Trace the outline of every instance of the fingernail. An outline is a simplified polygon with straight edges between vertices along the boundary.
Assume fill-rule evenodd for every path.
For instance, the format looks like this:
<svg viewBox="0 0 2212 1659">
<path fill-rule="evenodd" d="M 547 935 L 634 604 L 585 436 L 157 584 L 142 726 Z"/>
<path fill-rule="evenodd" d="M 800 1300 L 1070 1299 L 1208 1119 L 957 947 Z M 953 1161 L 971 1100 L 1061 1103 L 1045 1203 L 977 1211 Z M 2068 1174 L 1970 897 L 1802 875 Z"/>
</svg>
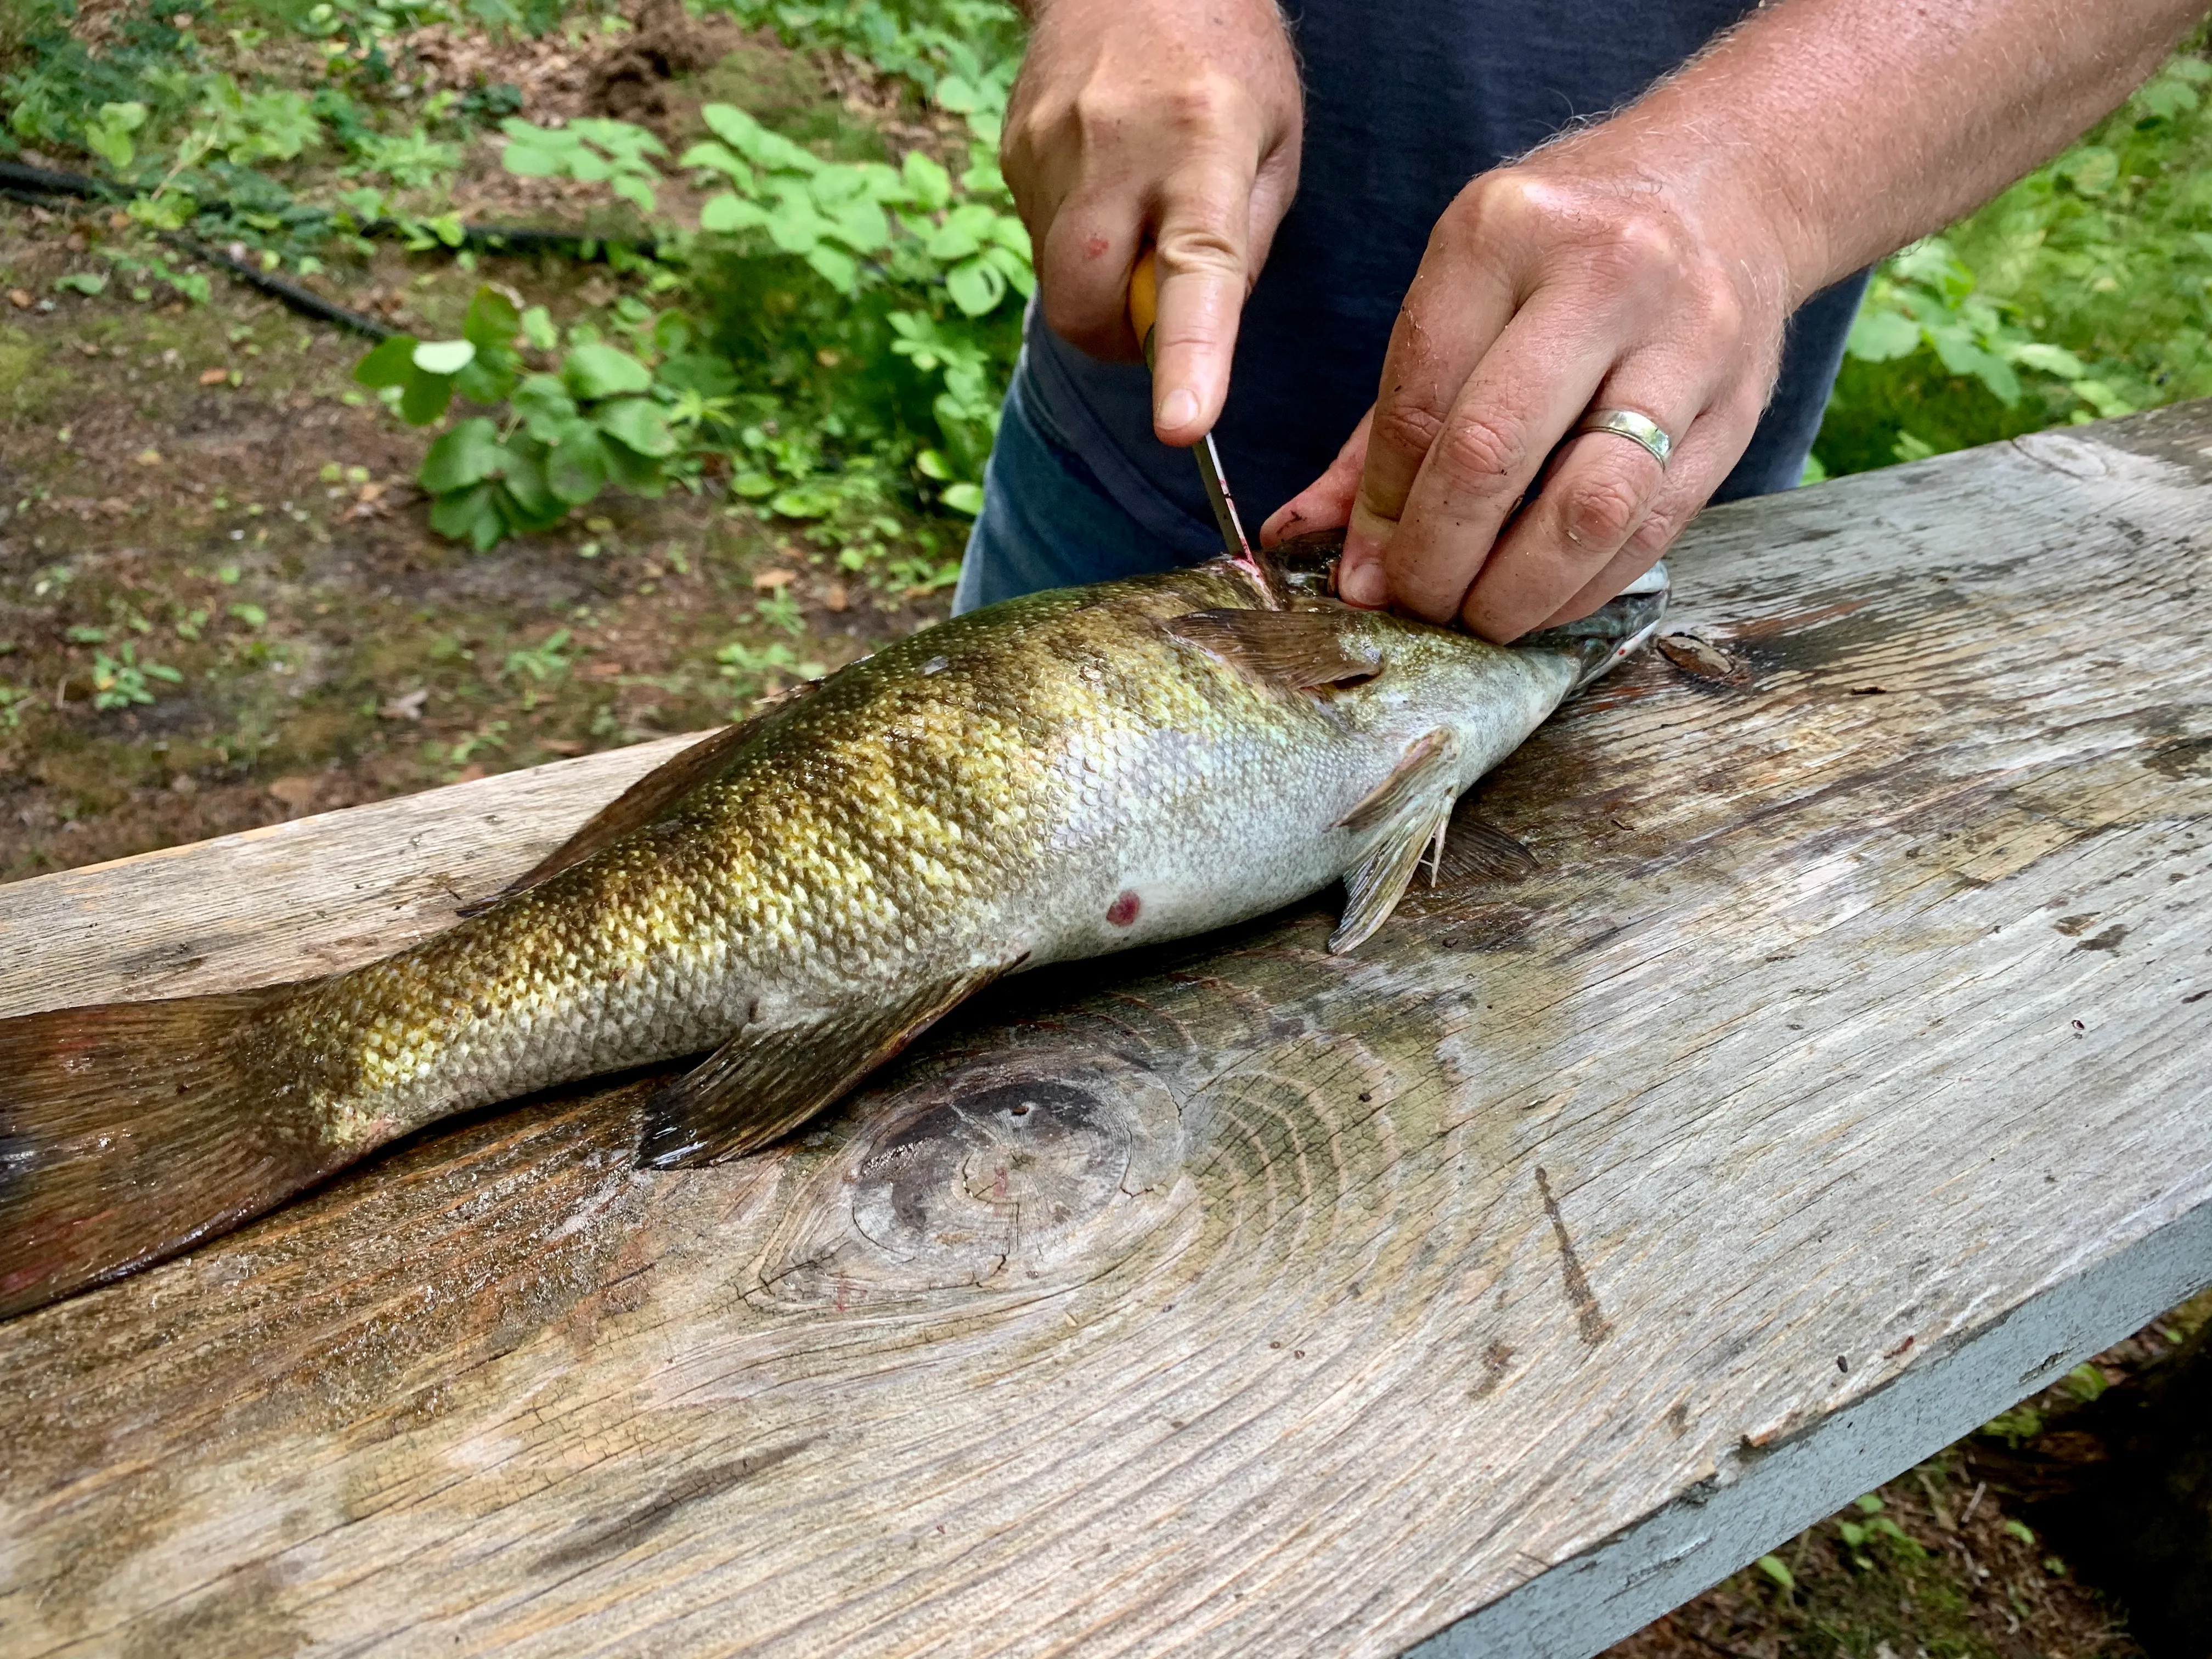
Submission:
<svg viewBox="0 0 2212 1659">
<path fill-rule="evenodd" d="M 1379 560 L 1370 556 L 1356 559 L 1349 545 L 1338 567 L 1337 585 L 1339 596 L 1346 603 L 1365 608 L 1381 608 L 1387 600 L 1387 581 Z"/>
<path fill-rule="evenodd" d="M 1159 404 L 1155 424 L 1164 428 L 1173 428 L 1188 425 L 1198 417 L 1199 404 L 1195 394 L 1187 388 L 1178 387 L 1170 392 Z"/>
</svg>

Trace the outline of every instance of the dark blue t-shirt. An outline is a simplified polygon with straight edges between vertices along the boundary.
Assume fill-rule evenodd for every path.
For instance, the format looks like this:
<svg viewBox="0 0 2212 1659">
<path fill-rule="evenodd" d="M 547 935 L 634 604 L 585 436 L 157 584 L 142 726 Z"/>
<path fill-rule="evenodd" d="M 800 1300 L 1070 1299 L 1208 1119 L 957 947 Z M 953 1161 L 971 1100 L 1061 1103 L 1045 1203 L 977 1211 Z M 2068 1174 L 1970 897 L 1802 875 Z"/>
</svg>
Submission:
<svg viewBox="0 0 2212 1659">
<path fill-rule="evenodd" d="M 1470 179 L 1578 122 L 1626 104 L 1754 8 L 1754 0 L 1292 0 L 1286 10 L 1307 87 L 1305 142 L 1298 192 L 1244 313 L 1227 404 L 1215 436 L 1249 530 L 1325 469 L 1374 398 L 1393 323 L 1437 216 Z M 1142 366 L 1097 362 L 1054 337 L 1032 308 L 1024 373 L 1028 404 L 1112 498 L 1179 554 L 1194 557 L 1218 549 L 1217 535 L 1189 457 L 1152 436 L 1150 380 Z M 1863 282 L 1856 278 L 1815 298 L 1793 320 L 1781 381 L 1751 448 L 1717 500 L 1794 485 L 1817 428 Z"/>
</svg>

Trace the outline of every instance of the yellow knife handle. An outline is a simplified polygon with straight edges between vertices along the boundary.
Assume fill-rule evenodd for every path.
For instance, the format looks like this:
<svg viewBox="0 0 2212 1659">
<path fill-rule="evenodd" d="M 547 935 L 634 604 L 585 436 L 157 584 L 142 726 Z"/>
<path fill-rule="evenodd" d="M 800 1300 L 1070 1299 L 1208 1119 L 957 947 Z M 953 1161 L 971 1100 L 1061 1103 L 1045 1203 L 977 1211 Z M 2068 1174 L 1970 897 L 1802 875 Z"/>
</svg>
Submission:
<svg viewBox="0 0 2212 1659">
<path fill-rule="evenodd" d="M 1144 250 L 1130 276 L 1128 305 L 1130 321 L 1148 362 L 1152 357 L 1152 334 L 1157 322 L 1158 304 L 1157 248 L 1148 245 Z"/>
</svg>

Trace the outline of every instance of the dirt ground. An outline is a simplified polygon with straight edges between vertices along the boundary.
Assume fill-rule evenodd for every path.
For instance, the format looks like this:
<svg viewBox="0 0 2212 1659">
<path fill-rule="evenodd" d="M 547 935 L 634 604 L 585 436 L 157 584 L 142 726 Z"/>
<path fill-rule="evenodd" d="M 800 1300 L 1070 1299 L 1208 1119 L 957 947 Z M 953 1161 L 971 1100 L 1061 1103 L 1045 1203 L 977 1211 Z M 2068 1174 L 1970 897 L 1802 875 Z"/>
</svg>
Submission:
<svg viewBox="0 0 2212 1659">
<path fill-rule="evenodd" d="M 715 660 L 732 641 L 833 668 L 942 612 L 943 596 L 905 598 L 841 578 L 811 550 L 708 493 L 603 499 L 580 523 L 479 556 L 429 532 L 412 478 L 428 437 L 402 426 L 349 381 L 363 343 L 233 286 L 204 307 L 55 290 L 105 227 L 99 216 L 0 204 L 0 880 L 85 864 L 313 811 L 717 723 L 777 684 Z M 416 312 L 458 311 L 478 280 L 508 281 L 537 301 L 581 286 L 570 268 L 488 259 L 474 275 L 392 252 L 375 274 Z"/>
</svg>

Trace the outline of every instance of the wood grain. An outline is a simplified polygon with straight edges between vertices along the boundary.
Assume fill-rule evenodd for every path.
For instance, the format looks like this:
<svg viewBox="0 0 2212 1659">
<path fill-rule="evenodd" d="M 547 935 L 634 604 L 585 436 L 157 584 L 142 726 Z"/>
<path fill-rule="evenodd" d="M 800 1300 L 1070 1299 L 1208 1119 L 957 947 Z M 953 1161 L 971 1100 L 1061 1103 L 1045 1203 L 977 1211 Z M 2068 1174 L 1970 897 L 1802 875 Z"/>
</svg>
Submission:
<svg viewBox="0 0 2212 1659">
<path fill-rule="evenodd" d="M 528 1102 L 428 1135 L 197 1255 L 1 1328 L 0 1648 L 9 1653 L 1386 1654 L 1585 1565 L 1680 1498 L 1723 1490 L 1828 1425 L 1860 1423 L 2069 1285 L 2100 1286 L 2148 1240 L 2212 1239 L 2212 408 L 2200 405 L 1873 474 L 1705 515 L 1676 558 L 1680 646 L 1565 710 L 1482 790 L 1483 813 L 1534 847 L 1545 868 L 1519 884 L 1424 893 L 1355 957 L 1329 957 L 1320 905 L 1180 949 L 1009 981 L 796 1146 L 720 1170 L 645 1174 L 629 1162 L 641 1080 Z M 531 861 L 649 758 L 632 752 L 0 890 L 0 1012 L 287 977 L 398 945 Z M 2212 1244 L 2167 1249 L 2169 1279 L 2212 1279 Z M 1524 1650 L 1588 1650 L 1587 1626 Z"/>
</svg>

